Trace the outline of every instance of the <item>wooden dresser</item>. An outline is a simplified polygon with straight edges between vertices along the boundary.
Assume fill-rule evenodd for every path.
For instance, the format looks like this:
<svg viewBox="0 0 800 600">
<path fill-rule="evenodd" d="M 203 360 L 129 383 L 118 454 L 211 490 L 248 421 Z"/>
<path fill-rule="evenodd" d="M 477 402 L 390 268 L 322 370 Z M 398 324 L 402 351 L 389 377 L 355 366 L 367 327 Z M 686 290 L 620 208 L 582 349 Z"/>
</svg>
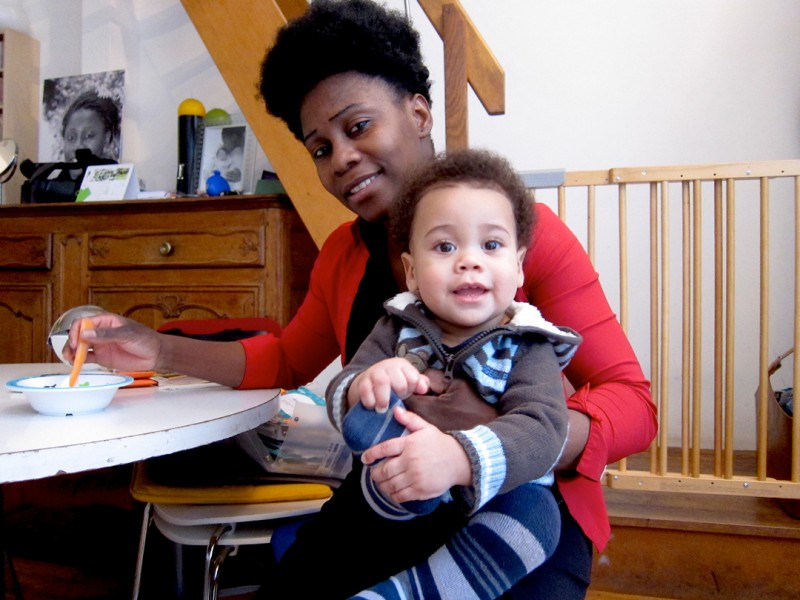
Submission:
<svg viewBox="0 0 800 600">
<path fill-rule="evenodd" d="M 46 342 L 51 325 L 65 309 L 78 305 L 92 303 L 155 328 L 166 320 L 230 317 L 270 316 L 285 326 L 303 299 L 317 249 L 290 202 L 283 196 L 242 196 L 236 197 L 0 206 L 0 332 L 0 363 L 57 361 Z"/>
</svg>

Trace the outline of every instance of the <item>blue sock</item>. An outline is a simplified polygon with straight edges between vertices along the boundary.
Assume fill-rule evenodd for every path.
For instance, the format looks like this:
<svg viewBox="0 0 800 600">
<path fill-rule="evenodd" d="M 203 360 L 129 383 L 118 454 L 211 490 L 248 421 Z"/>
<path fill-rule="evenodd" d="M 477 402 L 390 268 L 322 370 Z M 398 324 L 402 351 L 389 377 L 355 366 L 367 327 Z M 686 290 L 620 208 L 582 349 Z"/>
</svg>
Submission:
<svg viewBox="0 0 800 600">
<path fill-rule="evenodd" d="M 404 435 L 407 430 L 394 419 L 393 412 L 396 406 L 406 407 L 393 390 L 390 395 L 389 409 L 384 413 L 379 413 L 374 410 L 368 409 L 359 403 L 350 408 L 343 421 L 342 432 L 345 441 L 353 452 L 358 454 L 383 441 Z M 363 492 L 367 501 L 376 513 L 393 520 L 406 520 L 418 515 L 430 514 L 441 502 L 449 498 L 449 494 L 426 500 L 409 501 L 400 505 L 385 497 L 372 480 L 370 474 L 372 465 L 363 468 L 361 483 Z"/>
<path fill-rule="evenodd" d="M 473 515 L 468 524 L 426 560 L 377 584 L 353 597 L 362 600 L 435 600 L 441 598 L 458 598 L 462 600 L 486 600 L 498 598 L 550 557 L 557 547 L 560 531 L 560 512 L 550 489 L 536 484 L 528 483 L 495 498 Z"/>
<path fill-rule="evenodd" d="M 372 409 L 365 408 L 360 402 L 350 408 L 344 419 L 342 427 L 342 435 L 349 448 L 356 453 L 361 453 L 382 441 L 402 436 L 405 432 L 405 428 L 394 419 L 393 412 L 396 406 L 405 407 L 402 401 L 396 393 L 391 391 L 388 410 L 384 413 L 379 413 Z"/>
</svg>

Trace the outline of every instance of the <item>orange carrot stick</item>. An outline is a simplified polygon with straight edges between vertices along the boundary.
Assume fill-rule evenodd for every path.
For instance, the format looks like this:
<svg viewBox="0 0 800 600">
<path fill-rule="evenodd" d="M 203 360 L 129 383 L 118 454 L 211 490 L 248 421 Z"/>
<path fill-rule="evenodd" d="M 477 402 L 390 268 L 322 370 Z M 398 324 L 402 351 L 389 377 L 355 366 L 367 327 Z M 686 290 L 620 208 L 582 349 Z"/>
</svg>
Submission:
<svg viewBox="0 0 800 600">
<path fill-rule="evenodd" d="M 89 343 L 80 338 L 80 333 L 85 329 L 90 329 L 94 327 L 93 322 L 88 318 L 82 318 L 81 321 L 79 333 L 79 341 L 72 369 L 69 380 L 69 386 L 74 387 L 77 382 L 80 371 L 86 359 L 89 347 Z"/>
</svg>

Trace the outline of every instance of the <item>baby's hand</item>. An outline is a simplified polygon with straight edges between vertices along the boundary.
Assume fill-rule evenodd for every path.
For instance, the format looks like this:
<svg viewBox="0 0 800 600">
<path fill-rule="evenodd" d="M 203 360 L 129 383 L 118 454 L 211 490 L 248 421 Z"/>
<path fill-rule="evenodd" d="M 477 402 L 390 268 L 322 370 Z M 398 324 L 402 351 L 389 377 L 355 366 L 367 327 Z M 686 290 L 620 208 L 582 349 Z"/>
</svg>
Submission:
<svg viewBox="0 0 800 600">
<path fill-rule="evenodd" d="M 391 358 L 378 362 L 357 376 L 352 383 L 348 391 L 348 405 L 352 406 L 359 402 L 367 409 L 373 409 L 380 413 L 384 413 L 388 409 L 390 393 L 392 389 L 400 398 L 406 398 L 412 394 L 424 394 L 428 391 L 429 385 L 428 378 L 420 373 L 410 362 L 403 358 Z"/>
<path fill-rule="evenodd" d="M 395 419 L 408 430 L 408 435 L 388 439 L 366 450 L 361 457 L 363 464 L 373 464 L 371 476 L 385 495 L 398 503 L 435 498 L 456 485 L 472 485 L 472 475 L 470 462 L 465 450 L 458 441 L 413 413 L 396 407 L 393 414 Z"/>
</svg>

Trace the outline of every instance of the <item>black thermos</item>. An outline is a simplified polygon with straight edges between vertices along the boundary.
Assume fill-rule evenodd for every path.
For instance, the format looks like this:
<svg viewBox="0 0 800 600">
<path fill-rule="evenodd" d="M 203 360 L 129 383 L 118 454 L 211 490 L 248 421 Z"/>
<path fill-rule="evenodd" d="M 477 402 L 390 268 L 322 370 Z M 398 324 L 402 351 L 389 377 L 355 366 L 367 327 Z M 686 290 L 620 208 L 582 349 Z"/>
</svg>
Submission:
<svg viewBox="0 0 800 600">
<path fill-rule="evenodd" d="M 199 186 L 199 151 L 202 140 L 204 125 L 205 107 L 197 100 L 189 97 L 178 106 L 178 163 L 177 168 L 176 191 L 180 194 L 192 195 L 196 194 Z"/>
</svg>

